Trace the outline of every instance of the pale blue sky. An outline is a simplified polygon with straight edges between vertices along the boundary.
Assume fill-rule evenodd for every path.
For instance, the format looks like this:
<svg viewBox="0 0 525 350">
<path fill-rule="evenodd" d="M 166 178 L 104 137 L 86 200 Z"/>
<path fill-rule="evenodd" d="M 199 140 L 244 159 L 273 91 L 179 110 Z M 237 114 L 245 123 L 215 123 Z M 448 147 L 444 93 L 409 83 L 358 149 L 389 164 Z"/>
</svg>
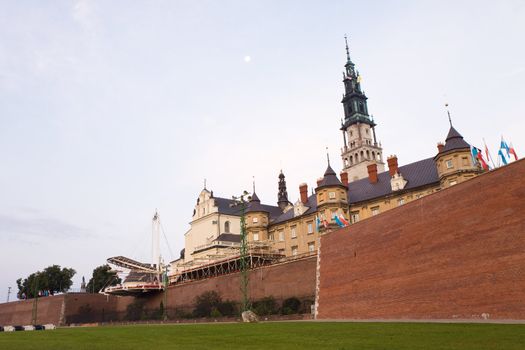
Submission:
<svg viewBox="0 0 525 350">
<path fill-rule="evenodd" d="M 339 172 L 342 137 L 338 127 L 343 113 L 340 101 L 343 90 L 341 76 L 345 59 L 343 34 L 349 34 L 352 58 L 361 74 L 385 155 L 398 154 L 400 165 L 435 155 L 437 142 L 443 140 L 449 128 L 443 104 L 449 102 L 454 124 L 468 142 L 481 146 L 484 137 L 494 151 L 502 134 L 513 143 L 519 155 L 524 155 L 525 65 L 525 1 L 97 1 L 0 1 L 0 302 L 5 300 L 8 285 L 16 289 L 15 279 L 52 264 L 76 268 L 75 287 L 109 256 L 124 255 L 144 260 L 150 258 L 150 219 L 158 207 L 176 259 L 204 178 L 217 196 L 228 197 L 250 187 L 254 175 L 260 199 L 267 203 L 276 203 L 278 173 L 281 166 L 286 174 L 290 200 L 297 200 L 299 183 L 307 182 L 311 188 L 326 169 L 325 145 L 329 147 L 333 166 Z"/>
</svg>

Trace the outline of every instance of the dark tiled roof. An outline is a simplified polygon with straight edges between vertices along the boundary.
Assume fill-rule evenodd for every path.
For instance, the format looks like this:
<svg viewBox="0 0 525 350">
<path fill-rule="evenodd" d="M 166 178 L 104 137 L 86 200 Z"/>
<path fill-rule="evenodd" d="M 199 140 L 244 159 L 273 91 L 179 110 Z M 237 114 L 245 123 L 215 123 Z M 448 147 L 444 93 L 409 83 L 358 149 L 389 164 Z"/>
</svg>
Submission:
<svg viewBox="0 0 525 350">
<path fill-rule="evenodd" d="M 317 198 L 315 194 L 311 194 L 313 195 L 310 195 L 306 204 L 304 206 L 309 207 L 301 216 L 310 214 L 317 211 Z M 294 218 L 294 211 L 295 210 L 291 209 L 277 217 L 272 221 L 271 220 L 271 224 L 275 224 L 290 220 Z"/>
<path fill-rule="evenodd" d="M 348 183 L 348 202 L 352 204 L 384 196 L 393 193 L 391 188 L 390 175 L 388 171 L 378 174 L 378 183 L 370 183 L 369 177 Z M 439 182 L 439 179 L 436 166 L 433 158 L 429 158 L 399 167 L 398 171 L 408 183 L 402 191 L 416 188 L 434 183 Z"/>
<path fill-rule="evenodd" d="M 317 187 L 318 188 L 320 188 L 330 186 L 343 186 L 343 185 L 337 177 L 335 171 L 328 165 L 323 178 Z"/>
<path fill-rule="evenodd" d="M 229 199 L 217 197 L 214 197 L 215 203 L 215 204 L 218 208 L 218 212 L 222 214 L 232 215 L 239 216 L 241 215 L 241 205 L 235 203 L 234 199 Z"/>
<path fill-rule="evenodd" d="M 451 126 L 449 132 L 447 136 L 445 145 L 443 149 L 440 153 L 442 153 L 457 149 L 470 149 L 470 145 L 465 141 L 464 140 L 462 136 L 455 128 Z"/>
<path fill-rule="evenodd" d="M 238 234 L 225 233 L 221 233 L 214 241 L 219 241 L 232 242 L 239 243 L 240 241 L 240 235 Z"/>
</svg>

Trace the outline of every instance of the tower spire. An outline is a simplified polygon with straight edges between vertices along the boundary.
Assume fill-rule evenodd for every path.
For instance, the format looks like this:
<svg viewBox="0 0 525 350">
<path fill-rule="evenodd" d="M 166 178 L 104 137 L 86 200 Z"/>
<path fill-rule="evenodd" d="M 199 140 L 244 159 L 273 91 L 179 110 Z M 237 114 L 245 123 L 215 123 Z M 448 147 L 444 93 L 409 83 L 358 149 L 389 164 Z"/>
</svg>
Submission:
<svg viewBox="0 0 525 350">
<path fill-rule="evenodd" d="M 448 106 L 448 103 L 446 103 L 445 106 L 446 107 L 449 121 L 450 127 L 452 127 L 452 124 L 450 112 L 448 108 L 449 104 Z"/>
<path fill-rule="evenodd" d="M 345 33 L 344 39 L 345 37 L 346 52 L 347 58 L 347 62 L 351 62 L 349 51 L 348 43 L 347 39 L 347 35 Z"/>
<path fill-rule="evenodd" d="M 277 202 L 280 209 L 284 211 L 285 209 L 290 203 L 288 199 L 287 189 L 286 185 L 285 176 L 282 171 L 282 168 L 278 176 L 279 180 L 278 185 L 278 202 Z"/>
<path fill-rule="evenodd" d="M 329 156 L 328 147 L 326 147 L 326 151 L 327 159 L 328 166 L 330 166 L 330 160 Z"/>
</svg>

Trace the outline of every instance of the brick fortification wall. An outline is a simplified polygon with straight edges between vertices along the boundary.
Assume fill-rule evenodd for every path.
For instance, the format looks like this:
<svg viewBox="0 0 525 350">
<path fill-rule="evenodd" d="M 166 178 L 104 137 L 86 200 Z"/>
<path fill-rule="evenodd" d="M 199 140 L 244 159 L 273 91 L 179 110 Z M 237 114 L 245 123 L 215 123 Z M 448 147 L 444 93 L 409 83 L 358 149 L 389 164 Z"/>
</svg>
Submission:
<svg viewBox="0 0 525 350">
<path fill-rule="evenodd" d="M 420 199 L 347 228 L 335 231 L 322 237 L 321 244 L 320 276 L 318 314 L 318 319 L 456 319 L 525 319 L 525 160 L 521 160 L 448 189 Z"/>
<path fill-rule="evenodd" d="M 137 299 L 130 297 L 122 297 L 106 296 L 99 294 L 73 293 L 42 298 L 38 299 L 38 316 L 37 323 L 42 324 L 48 323 L 61 324 L 103 322 L 108 321 L 123 320 L 126 314 L 126 307 Z M 250 296 L 253 301 L 268 296 L 273 296 L 279 302 L 289 297 L 296 297 L 300 299 L 313 301 L 315 292 L 316 262 L 316 256 L 292 262 L 257 269 L 250 271 Z M 167 309 L 170 316 L 174 316 L 177 309 L 189 312 L 193 310 L 195 297 L 207 291 L 217 291 L 223 300 L 241 301 L 239 273 L 187 283 L 170 287 L 167 294 Z M 0 304 L 0 325 L 26 325 L 31 323 L 33 299 Z M 145 302 L 146 309 L 152 310 L 158 308 L 163 298 L 162 292 L 138 298 Z"/>
<path fill-rule="evenodd" d="M 290 297 L 296 297 L 302 300 L 309 300 L 313 302 L 315 294 L 316 264 L 316 255 L 300 260 L 251 270 L 249 275 L 250 283 L 250 300 L 257 300 L 271 295 L 279 302 Z M 241 300 L 239 273 L 236 273 L 174 286 L 168 288 L 167 303 L 170 314 L 176 309 L 181 309 L 189 313 L 193 309 L 195 297 L 207 291 L 217 291 L 223 300 L 230 300 L 238 302 Z M 146 307 L 150 309 L 158 308 L 163 297 L 161 293 L 147 299 Z"/>
<path fill-rule="evenodd" d="M 126 305 L 133 301 L 132 297 L 119 298 L 112 296 L 106 296 L 99 294 L 77 293 L 73 293 L 39 298 L 37 305 L 37 324 L 44 324 L 51 323 L 57 325 L 76 323 L 100 322 L 119 319 L 123 317 Z M 32 323 L 32 313 L 34 300 L 32 299 L 0 304 L 0 325 L 27 325 Z"/>
</svg>

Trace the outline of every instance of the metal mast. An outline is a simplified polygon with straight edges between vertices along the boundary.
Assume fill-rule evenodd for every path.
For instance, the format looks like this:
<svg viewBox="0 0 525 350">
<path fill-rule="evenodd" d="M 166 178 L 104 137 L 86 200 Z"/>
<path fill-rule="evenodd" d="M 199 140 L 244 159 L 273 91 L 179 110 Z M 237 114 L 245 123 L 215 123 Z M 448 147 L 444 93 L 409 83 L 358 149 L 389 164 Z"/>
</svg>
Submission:
<svg viewBox="0 0 525 350">
<path fill-rule="evenodd" d="M 248 192 L 244 191 L 240 197 L 233 197 L 235 204 L 241 206 L 241 211 L 240 228 L 241 232 L 240 253 L 240 287 L 242 296 L 241 307 L 241 312 L 250 310 L 251 305 L 249 297 L 249 267 L 248 246 L 246 228 L 245 211 L 246 213 L 246 203 L 248 199 Z"/>
<path fill-rule="evenodd" d="M 162 271 L 160 253 L 160 219 L 157 209 L 154 216 L 152 220 L 152 262 L 155 266 L 155 268 L 159 273 Z"/>
</svg>

